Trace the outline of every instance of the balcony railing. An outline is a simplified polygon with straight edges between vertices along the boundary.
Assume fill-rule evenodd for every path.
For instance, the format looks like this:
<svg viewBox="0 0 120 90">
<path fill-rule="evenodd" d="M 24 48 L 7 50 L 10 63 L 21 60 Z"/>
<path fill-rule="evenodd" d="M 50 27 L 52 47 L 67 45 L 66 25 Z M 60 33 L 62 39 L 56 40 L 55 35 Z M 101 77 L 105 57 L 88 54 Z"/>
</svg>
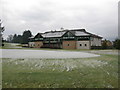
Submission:
<svg viewBox="0 0 120 90">
<path fill-rule="evenodd" d="M 35 40 L 43 40 L 43 38 L 35 38 Z"/>
<path fill-rule="evenodd" d="M 76 37 L 63 37 L 63 39 L 74 39 Z"/>
</svg>

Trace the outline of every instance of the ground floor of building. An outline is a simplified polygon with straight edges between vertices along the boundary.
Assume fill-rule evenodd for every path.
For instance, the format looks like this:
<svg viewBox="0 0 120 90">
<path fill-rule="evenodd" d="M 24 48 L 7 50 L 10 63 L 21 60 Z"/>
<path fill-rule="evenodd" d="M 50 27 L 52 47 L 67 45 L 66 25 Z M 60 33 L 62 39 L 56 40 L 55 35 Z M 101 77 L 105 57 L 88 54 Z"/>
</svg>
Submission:
<svg viewBox="0 0 120 90">
<path fill-rule="evenodd" d="M 29 47 L 34 48 L 53 48 L 66 49 L 91 49 L 91 45 L 90 41 L 64 41 L 56 43 L 49 43 L 51 42 L 45 43 L 41 41 L 37 41 L 35 42 L 29 42 Z"/>
</svg>

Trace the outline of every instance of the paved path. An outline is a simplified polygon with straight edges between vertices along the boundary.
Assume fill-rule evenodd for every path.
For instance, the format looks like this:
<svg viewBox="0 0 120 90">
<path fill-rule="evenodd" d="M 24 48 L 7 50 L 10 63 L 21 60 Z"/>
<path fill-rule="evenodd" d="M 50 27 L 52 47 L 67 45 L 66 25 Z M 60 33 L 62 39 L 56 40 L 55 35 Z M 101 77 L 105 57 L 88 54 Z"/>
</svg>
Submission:
<svg viewBox="0 0 120 90">
<path fill-rule="evenodd" d="M 60 58 L 58 59 L 62 58 L 60 59 L 65 58 L 82 58 L 93 57 L 97 57 L 101 55 L 99 55 L 93 54 L 84 52 L 72 51 L 62 51 L 64 50 L 55 51 L 51 50 L 53 51 L 47 50 L 30 50 L 16 49 L 2 49 L 2 58 Z"/>
</svg>

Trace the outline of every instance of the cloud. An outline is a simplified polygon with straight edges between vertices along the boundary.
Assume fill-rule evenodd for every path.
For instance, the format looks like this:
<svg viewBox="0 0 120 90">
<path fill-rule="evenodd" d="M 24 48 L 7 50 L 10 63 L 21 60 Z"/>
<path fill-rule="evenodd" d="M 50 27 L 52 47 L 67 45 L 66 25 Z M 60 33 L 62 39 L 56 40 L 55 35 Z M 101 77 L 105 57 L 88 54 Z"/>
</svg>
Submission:
<svg viewBox="0 0 120 90">
<path fill-rule="evenodd" d="M 62 27 L 66 28 L 84 28 L 93 33 L 103 36 L 104 38 L 111 39 L 111 40 L 117 37 L 118 30 L 117 29 L 117 19 L 118 21 L 117 6 L 118 0 L 1 0 L 3 12 L 3 17 L 0 17 L 3 19 L 6 30 L 4 33 L 5 35 L 6 36 L 10 34 L 15 33 L 21 34 L 24 30 L 29 29 L 35 34 L 39 32 L 43 32 L 49 30 L 53 30 L 58 29 Z"/>
</svg>

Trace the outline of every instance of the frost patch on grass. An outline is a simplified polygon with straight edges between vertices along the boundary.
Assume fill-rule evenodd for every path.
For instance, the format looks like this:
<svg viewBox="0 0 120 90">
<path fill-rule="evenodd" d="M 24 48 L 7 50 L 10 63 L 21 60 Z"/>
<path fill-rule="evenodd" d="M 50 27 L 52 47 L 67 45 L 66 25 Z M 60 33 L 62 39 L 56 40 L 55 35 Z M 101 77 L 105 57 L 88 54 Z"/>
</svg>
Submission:
<svg viewBox="0 0 120 90">
<path fill-rule="evenodd" d="M 66 60 L 68 59 L 59 59 L 61 60 L 57 59 L 56 60 L 52 59 L 51 60 L 49 59 L 10 59 L 5 61 L 10 63 L 7 64 L 12 64 L 18 66 L 19 66 L 24 69 L 24 66 L 26 69 L 26 67 L 30 69 L 31 70 L 37 70 L 41 69 L 48 70 L 56 71 L 56 70 L 61 72 L 65 71 L 69 72 L 67 71 L 71 71 L 75 69 L 87 67 L 93 67 L 91 68 L 99 67 L 103 65 L 105 65 L 108 63 L 103 61 L 97 60 L 86 60 L 72 59 Z"/>
<path fill-rule="evenodd" d="M 25 59 L 23 64 L 24 64 L 32 68 L 33 69 L 37 69 L 48 68 L 52 70 L 53 71 L 57 70 L 64 71 L 68 71 L 72 70 L 77 67 L 76 62 L 72 62 L 71 60 L 67 61 L 65 60 L 45 60 L 47 59 L 43 60 L 32 60 L 28 59 L 30 60 L 26 59 Z"/>
<path fill-rule="evenodd" d="M 98 66 L 99 68 L 99 66 L 108 64 L 109 63 L 98 60 L 84 60 L 80 62 L 82 63 L 81 64 L 88 66 L 94 67 Z"/>
</svg>

